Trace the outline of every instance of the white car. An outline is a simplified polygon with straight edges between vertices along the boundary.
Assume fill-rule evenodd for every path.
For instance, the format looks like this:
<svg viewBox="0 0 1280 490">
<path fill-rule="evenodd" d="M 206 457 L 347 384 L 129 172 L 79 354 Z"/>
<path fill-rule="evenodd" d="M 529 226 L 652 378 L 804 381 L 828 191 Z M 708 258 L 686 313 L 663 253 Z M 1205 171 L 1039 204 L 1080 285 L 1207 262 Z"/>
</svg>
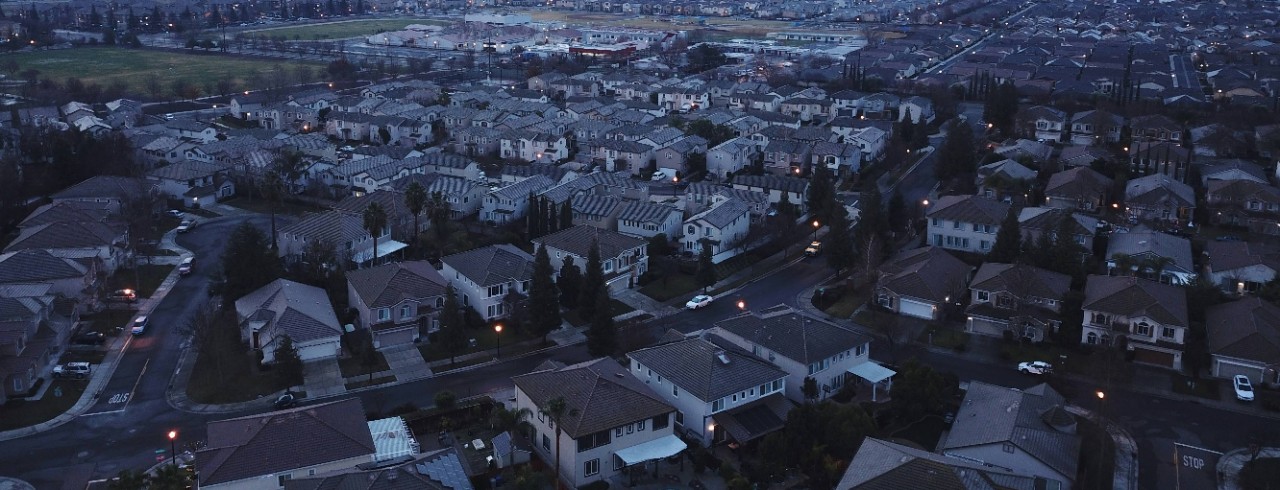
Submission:
<svg viewBox="0 0 1280 490">
<path fill-rule="evenodd" d="M 182 218 L 186 215 L 184 212 L 176 209 L 171 209 L 166 212 L 168 216 L 176 218 Z"/>
<path fill-rule="evenodd" d="M 149 325 L 148 316 L 139 316 L 132 322 L 131 327 L 131 334 L 136 336 L 143 335 L 146 331 Z"/>
<path fill-rule="evenodd" d="M 697 295 L 690 300 L 686 304 L 686 308 L 692 310 L 697 309 L 704 307 L 710 304 L 713 300 L 712 296 L 706 295 Z"/>
<path fill-rule="evenodd" d="M 1233 379 L 1234 390 L 1236 398 L 1241 401 L 1254 401 L 1254 391 L 1249 378 L 1243 375 L 1236 375 Z"/>
<path fill-rule="evenodd" d="M 821 242 L 815 240 L 804 250 L 805 256 L 815 256 L 819 254 L 821 250 Z"/>
<path fill-rule="evenodd" d="M 1051 364 L 1043 361 L 1032 361 L 1030 362 L 1023 362 L 1018 364 L 1018 371 L 1025 374 L 1029 374 L 1042 375 L 1051 373 L 1053 369 Z"/>
<path fill-rule="evenodd" d="M 185 233 L 192 229 L 196 226 L 196 220 L 183 220 L 175 230 L 179 233 Z"/>
</svg>

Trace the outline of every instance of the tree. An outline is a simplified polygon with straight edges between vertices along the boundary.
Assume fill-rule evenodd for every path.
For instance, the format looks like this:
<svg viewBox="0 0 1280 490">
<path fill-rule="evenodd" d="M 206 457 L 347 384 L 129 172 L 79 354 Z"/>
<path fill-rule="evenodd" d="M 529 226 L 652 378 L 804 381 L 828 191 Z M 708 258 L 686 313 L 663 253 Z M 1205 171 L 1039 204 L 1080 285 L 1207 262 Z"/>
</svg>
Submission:
<svg viewBox="0 0 1280 490">
<path fill-rule="evenodd" d="M 556 285 L 560 292 L 559 302 L 564 308 L 573 309 L 577 307 L 580 292 L 580 288 L 583 278 L 580 270 L 574 262 L 572 256 L 565 256 L 556 281 Z"/>
<path fill-rule="evenodd" d="M 303 362 L 295 345 L 292 338 L 288 335 L 284 335 L 281 339 L 279 344 L 274 351 L 276 373 L 280 380 L 289 386 L 299 385 L 303 383 Z"/>
<path fill-rule="evenodd" d="M 271 166 L 260 183 L 261 191 L 270 204 L 271 230 L 271 250 L 278 250 L 277 237 L 276 215 L 280 204 L 285 194 L 297 181 L 305 171 L 305 162 L 301 153 L 289 151 L 282 153 L 274 159 Z"/>
<path fill-rule="evenodd" d="M 591 320 L 591 323 L 586 333 L 588 350 L 592 356 L 611 356 L 617 348 L 617 329 L 613 319 L 613 312 L 610 306 L 611 299 L 607 287 L 601 287 L 595 291 L 596 303 L 595 313 Z"/>
<path fill-rule="evenodd" d="M 542 222 L 545 215 L 541 206 L 541 202 L 535 194 L 531 193 L 527 196 L 526 211 L 526 235 L 530 241 L 543 235 L 544 228 Z"/>
<path fill-rule="evenodd" d="M 689 123 L 684 130 L 687 134 L 699 136 L 708 141 L 708 148 L 713 148 L 735 136 L 733 129 L 725 125 L 717 125 L 706 119 L 699 119 Z"/>
<path fill-rule="evenodd" d="M 540 244 L 537 248 L 529 293 L 530 317 L 533 333 L 542 335 L 544 345 L 549 333 L 560 327 L 561 323 L 560 308 L 557 288 L 552 276 L 554 272 L 546 247 Z"/>
<path fill-rule="evenodd" d="M 119 472 L 114 478 L 110 480 L 107 486 L 108 490 L 141 490 L 147 488 L 150 479 L 148 475 L 142 471 L 125 469 Z"/>
<path fill-rule="evenodd" d="M 559 229 L 567 229 L 573 227 L 573 212 L 570 200 L 566 199 L 561 205 L 559 209 L 559 217 L 558 221 Z"/>
<path fill-rule="evenodd" d="M 1022 240 L 1020 226 L 1016 210 L 1011 208 L 1004 219 L 997 234 L 995 242 L 987 256 L 986 261 L 1000 263 L 1012 263 L 1017 260 L 1021 252 Z"/>
<path fill-rule="evenodd" d="M 698 73 L 722 66 L 727 65 L 727 58 L 719 48 L 707 43 L 700 43 L 698 46 L 687 51 L 686 56 L 687 65 L 689 73 Z"/>
<path fill-rule="evenodd" d="M 1001 83 L 993 90 L 989 91 L 984 102 L 983 113 L 983 120 L 989 123 L 1004 134 L 1012 134 L 1014 119 L 1018 109 L 1018 96 L 1016 88 L 1011 82 L 1006 81 Z"/>
<path fill-rule="evenodd" d="M 968 124 L 960 122 L 952 122 L 949 127 L 947 134 L 940 147 L 935 165 L 935 174 L 938 179 L 945 182 L 954 179 L 961 179 L 976 172 L 976 149 L 973 132 Z"/>
<path fill-rule="evenodd" d="M 446 287 L 444 304 L 439 315 L 439 330 L 437 334 L 437 341 L 443 349 L 450 353 L 450 363 L 453 364 L 457 353 L 467 346 L 466 326 L 465 319 L 457 298 L 456 292 L 451 284 Z"/>
<path fill-rule="evenodd" d="M 850 226 L 843 209 L 832 213 L 828 223 L 828 232 L 825 238 L 826 243 L 824 245 L 828 255 L 827 260 L 829 265 L 837 275 L 851 268 L 856 260 L 853 238 L 850 234 Z"/>
<path fill-rule="evenodd" d="M 436 393 L 434 397 L 434 403 L 437 408 L 443 411 L 447 411 L 453 409 L 456 405 L 457 395 L 451 391 L 447 390 L 443 390 Z"/>
<path fill-rule="evenodd" d="M 184 490 L 191 487 L 191 473 L 189 473 L 183 468 L 173 464 L 163 464 L 155 469 L 155 474 L 149 478 L 146 487 L 149 490 Z"/>
<path fill-rule="evenodd" d="M 561 489 L 560 466 L 560 438 L 563 426 L 562 421 L 566 415 L 576 417 L 580 414 L 578 408 L 569 408 L 565 399 L 558 395 L 557 397 L 547 401 L 540 409 L 546 415 L 554 422 L 555 430 L 555 471 L 552 472 L 556 475 L 556 490 Z"/>
<path fill-rule="evenodd" d="M 411 212 L 413 216 L 412 242 L 416 242 L 420 232 L 419 221 L 419 217 L 423 210 L 426 206 L 428 197 L 425 189 L 422 185 L 415 181 L 410 183 L 405 189 L 404 196 L 404 202 L 407 210 Z"/>
<path fill-rule="evenodd" d="M 826 222 L 838 206 L 835 188 L 835 178 L 831 170 L 825 165 L 816 165 L 810 183 L 807 207 L 810 216 L 822 223 Z"/>
<path fill-rule="evenodd" d="M 608 309 L 608 303 L 602 304 L 597 303 L 598 297 L 597 292 L 605 286 L 598 242 L 594 239 L 589 251 L 583 279 L 579 290 L 578 309 L 581 318 L 590 320 L 595 317 L 597 309 L 602 308 Z"/>
<path fill-rule="evenodd" d="M 907 213 L 905 200 L 899 189 L 895 189 L 889 200 L 887 211 L 887 220 L 890 230 L 895 232 L 904 230 L 910 219 Z"/>
<path fill-rule="evenodd" d="M 780 475 L 790 467 L 809 478 L 805 484 L 811 488 L 834 488 L 843 474 L 844 466 L 863 442 L 863 438 L 876 430 L 875 420 L 857 404 L 844 405 L 827 402 L 804 404 L 794 408 L 788 413 L 785 427 L 766 436 L 760 442 L 759 452 L 770 456 L 761 461 L 762 475 Z"/>
<path fill-rule="evenodd" d="M 803 380 L 801 391 L 806 402 L 811 403 L 817 400 L 820 394 L 817 381 L 811 376 L 806 376 Z"/>
<path fill-rule="evenodd" d="M 221 266 L 218 282 L 212 290 L 224 298 L 224 305 L 231 305 L 237 299 L 271 282 L 280 277 L 280 269 L 278 259 L 272 250 L 263 232 L 248 222 L 244 222 L 232 231 L 221 259 Z"/>
<path fill-rule="evenodd" d="M 909 422 L 914 421 L 927 414 L 939 410 L 955 393 L 958 383 L 949 381 L 948 377 L 912 358 L 904 364 L 895 379 L 891 404 L 900 421 Z"/>
<path fill-rule="evenodd" d="M 702 288 L 706 292 L 708 288 L 714 285 L 718 279 L 713 260 L 713 252 L 712 247 L 709 241 L 704 240 L 700 242 L 701 246 L 699 254 L 697 270 L 695 277 L 697 285 Z"/>
<path fill-rule="evenodd" d="M 387 225 L 388 217 L 386 212 L 379 203 L 375 202 L 369 204 L 364 211 L 363 216 L 363 223 L 364 229 L 372 235 L 373 241 L 373 255 L 369 265 L 376 265 L 378 257 L 378 238 Z"/>
</svg>

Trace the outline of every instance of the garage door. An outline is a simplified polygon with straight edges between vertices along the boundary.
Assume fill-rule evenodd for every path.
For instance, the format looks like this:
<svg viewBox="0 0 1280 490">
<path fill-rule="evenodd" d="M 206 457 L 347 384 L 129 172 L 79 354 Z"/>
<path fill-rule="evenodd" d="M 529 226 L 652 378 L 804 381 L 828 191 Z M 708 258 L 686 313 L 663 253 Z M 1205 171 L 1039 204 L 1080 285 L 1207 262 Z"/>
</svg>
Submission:
<svg viewBox="0 0 1280 490">
<path fill-rule="evenodd" d="M 1135 350 L 1134 362 L 1156 365 L 1163 367 L 1173 367 L 1174 361 L 1174 355 L 1170 353 L 1156 351 L 1137 348 Z"/>
<path fill-rule="evenodd" d="M 914 317 L 933 320 L 933 309 L 932 305 L 908 299 L 901 299 L 899 310 L 901 314 Z"/>
<path fill-rule="evenodd" d="M 1223 378 L 1231 378 L 1237 375 L 1244 375 L 1250 378 L 1253 382 L 1257 383 L 1261 382 L 1262 373 L 1260 369 L 1253 367 L 1243 366 L 1239 364 L 1215 360 L 1216 369 L 1215 376 Z"/>
<path fill-rule="evenodd" d="M 411 328 L 403 328 L 394 330 L 375 332 L 374 336 L 375 344 L 375 348 L 384 348 L 392 346 L 412 343 L 417 329 L 416 325 Z"/>
<path fill-rule="evenodd" d="M 305 361 L 330 357 L 336 357 L 338 354 L 339 341 L 335 340 L 331 342 L 326 342 L 299 348 L 299 355 L 302 360 Z"/>
</svg>

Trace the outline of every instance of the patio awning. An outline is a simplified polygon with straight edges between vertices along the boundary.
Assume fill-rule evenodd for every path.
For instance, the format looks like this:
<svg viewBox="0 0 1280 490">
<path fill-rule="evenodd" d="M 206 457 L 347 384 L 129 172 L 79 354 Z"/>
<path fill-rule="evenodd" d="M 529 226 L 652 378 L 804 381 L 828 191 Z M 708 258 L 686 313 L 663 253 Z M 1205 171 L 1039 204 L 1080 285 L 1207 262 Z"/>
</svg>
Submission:
<svg viewBox="0 0 1280 490">
<path fill-rule="evenodd" d="M 685 449 L 688 445 L 675 435 L 668 435 L 660 438 L 619 450 L 614 453 L 617 457 L 623 461 L 624 465 L 628 466 L 652 460 L 666 458 L 674 455 Z"/>
<path fill-rule="evenodd" d="M 854 366 L 846 372 L 852 374 L 872 383 L 877 383 L 890 378 L 897 373 L 875 362 L 869 360 L 865 362 Z"/>
<path fill-rule="evenodd" d="M 783 428 L 785 424 L 787 414 L 793 406 L 782 394 L 778 393 L 739 407 L 723 412 L 715 414 L 712 418 L 732 439 L 740 443 L 746 443 Z"/>
<path fill-rule="evenodd" d="M 377 250 L 377 257 L 385 257 L 394 252 L 398 251 L 407 247 L 407 244 L 393 240 L 387 240 L 378 243 Z M 373 258 L 373 247 L 353 254 L 353 261 L 358 264 L 366 262 Z"/>
</svg>

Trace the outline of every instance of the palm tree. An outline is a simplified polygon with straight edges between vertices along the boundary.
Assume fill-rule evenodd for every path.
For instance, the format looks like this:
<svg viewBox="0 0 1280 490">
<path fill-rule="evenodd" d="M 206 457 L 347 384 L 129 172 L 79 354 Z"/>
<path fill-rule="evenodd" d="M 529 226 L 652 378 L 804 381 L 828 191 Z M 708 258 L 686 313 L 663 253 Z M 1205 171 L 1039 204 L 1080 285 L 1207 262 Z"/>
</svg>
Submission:
<svg viewBox="0 0 1280 490">
<path fill-rule="evenodd" d="M 533 411 L 528 408 L 516 408 L 508 410 L 504 407 L 499 407 L 493 414 L 491 422 L 493 429 L 500 431 L 508 431 L 513 430 L 521 426 L 531 415 Z"/>
<path fill-rule="evenodd" d="M 363 222 L 364 228 L 373 236 L 373 256 L 370 263 L 372 265 L 376 264 L 378 249 L 378 237 L 386 226 L 388 218 L 386 212 L 381 205 L 375 202 L 370 204 L 365 210 L 363 216 Z"/>
<path fill-rule="evenodd" d="M 406 208 L 413 214 L 414 224 L 411 243 L 416 244 L 417 237 L 420 232 L 419 223 L 419 215 L 426 206 L 428 197 L 425 188 L 417 182 L 412 182 L 406 187 L 404 195 L 404 200 Z"/>
<path fill-rule="evenodd" d="M 1153 280 L 1159 282 L 1162 274 L 1167 267 L 1174 264 L 1174 259 L 1162 256 L 1152 256 L 1141 261 L 1140 266 L 1144 272 L 1150 271 L 1153 276 Z"/>
<path fill-rule="evenodd" d="M 123 470 L 117 474 L 117 476 L 110 481 L 108 485 L 108 490 L 139 490 L 147 488 L 150 479 L 146 473 L 135 470 Z"/>
<path fill-rule="evenodd" d="M 1111 259 L 1115 266 L 1114 268 L 1118 271 L 1118 275 L 1132 275 L 1136 264 L 1136 260 L 1128 254 L 1117 253 L 1112 255 Z"/>
<path fill-rule="evenodd" d="M 561 489 L 560 464 L 560 438 L 562 431 L 562 420 L 565 415 L 573 416 L 577 416 L 579 412 L 577 408 L 569 409 L 566 400 L 562 397 L 557 397 L 548 401 L 541 409 L 551 420 L 554 425 L 556 438 L 555 443 L 556 448 L 555 459 L 555 477 L 557 490 Z"/>
</svg>

